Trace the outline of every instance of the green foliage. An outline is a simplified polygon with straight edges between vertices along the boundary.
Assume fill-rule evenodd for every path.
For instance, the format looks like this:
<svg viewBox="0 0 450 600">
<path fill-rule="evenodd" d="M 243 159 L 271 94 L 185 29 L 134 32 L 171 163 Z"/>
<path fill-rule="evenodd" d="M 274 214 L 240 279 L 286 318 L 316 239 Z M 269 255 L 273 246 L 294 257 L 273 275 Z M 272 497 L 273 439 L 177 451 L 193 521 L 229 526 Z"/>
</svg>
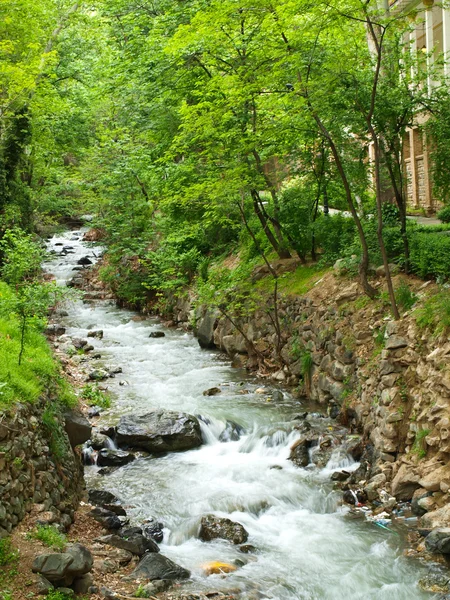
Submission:
<svg viewBox="0 0 450 600">
<path fill-rule="evenodd" d="M 65 535 L 58 531 L 57 527 L 51 526 L 44 526 L 38 525 L 35 530 L 34 530 L 28 534 L 31 539 L 35 539 L 40 541 L 46 546 L 55 550 L 62 552 L 67 543 L 67 539 Z"/>
<path fill-rule="evenodd" d="M 447 206 L 443 208 L 437 213 L 437 218 L 443 223 L 450 223 L 450 206 Z"/>
<path fill-rule="evenodd" d="M 4 589 L 0 593 L 0 598 L 2 597 L 1 594 L 3 594 L 3 600 L 9 600 L 13 598 L 10 593 L 4 586 L 16 576 L 17 572 L 17 565 L 19 558 L 19 551 L 13 548 L 10 537 L 0 539 L 0 587 Z"/>
<path fill-rule="evenodd" d="M 415 440 L 412 447 L 412 452 L 417 455 L 421 459 L 426 456 L 426 444 L 425 440 L 426 436 L 430 433 L 430 429 L 421 429 L 416 432 Z"/>
<path fill-rule="evenodd" d="M 30 320 L 25 339 L 27 346 L 27 351 L 24 359 L 19 366 L 17 358 L 20 352 L 22 335 L 20 319 L 10 311 L 9 307 L 15 303 L 15 295 L 9 286 L 0 282 L 0 354 L 2 358 L 0 362 L 0 406 L 8 406 L 17 401 L 26 402 L 34 402 L 47 390 L 53 389 L 57 386 L 61 385 L 61 398 L 64 403 L 71 403 L 71 398 L 67 384 L 63 384 L 59 376 L 58 367 L 52 356 L 48 343 L 40 331 L 42 322 L 38 319 Z"/>
<path fill-rule="evenodd" d="M 89 405 L 94 406 L 98 406 L 104 409 L 110 408 L 111 404 L 111 400 L 109 396 L 103 391 L 99 388 L 98 384 L 88 384 L 84 387 L 82 391 L 81 396 Z"/>
<path fill-rule="evenodd" d="M 413 292 L 405 281 L 402 281 L 398 287 L 395 291 L 395 295 L 396 301 L 398 305 L 402 310 L 406 311 L 411 309 L 418 299 L 418 296 Z"/>
<path fill-rule="evenodd" d="M 450 329 L 450 290 L 444 288 L 435 295 L 427 299 L 422 306 L 415 311 L 416 321 L 420 327 L 429 329 L 437 335 Z"/>
<path fill-rule="evenodd" d="M 18 551 L 13 548 L 10 537 L 5 537 L 7 538 L 0 539 L 0 567 L 4 567 L 13 564 L 17 562 L 19 556 Z"/>
<path fill-rule="evenodd" d="M 45 597 L 46 600 L 69 600 L 73 599 L 73 595 L 69 595 L 64 593 L 64 592 L 57 590 L 51 590 Z M 79 600 L 84 600 L 80 596 Z"/>
<path fill-rule="evenodd" d="M 413 232 L 410 237 L 410 260 L 411 270 L 416 274 L 424 278 L 432 277 L 444 281 L 450 278 L 450 263 L 449 259 L 450 253 L 450 236 L 446 232 L 438 233 Z"/>
<path fill-rule="evenodd" d="M 34 282 L 41 271 L 41 264 L 44 257 L 44 251 L 34 240 L 32 236 L 25 233 L 18 228 L 7 230 L 4 234 L 0 242 L 0 252 L 3 264 L 0 271 L 1 277 L 9 284 L 15 286 L 22 286 L 28 282 Z"/>
<path fill-rule="evenodd" d="M 60 459 L 64 457 L 68 450 L 68 444 L 66 435 L 64 429 L 61 414 L 61 407 L 56 402 L 52 402 L 47 407 L 42 415 L 42 424 L 46 432 L 49 445 L 51 451 L 56 458 Z"/>
<path fill-rule="evenodd" d="M 327 265 L 331 265 L 338 259 L 348 254 L 349 248 L 354 249 L 355 229 L 354 220 L 338 214 L 333 216 L 329 215 L 320 217 L 315 224 L 315 228 L 318 246 L 321 252 L 321 261 Z"/>
<path fill-rule="evenodd" d="M 133 597 L 140 598 L 149 598 L 149 593 L 146 591 L 144 586 L 143 585 L 139 585 L 137 589 L 135 591 L 133 595 Z"/>
<path fill-rule="evenodd" d="M 397 206 L 389 202 L 385 202 L 382 206 L 382 213 L 383 225 L 389 227 L 398 226 L 400 223 L 399 214 L 399 210 Z"/>
</svg>

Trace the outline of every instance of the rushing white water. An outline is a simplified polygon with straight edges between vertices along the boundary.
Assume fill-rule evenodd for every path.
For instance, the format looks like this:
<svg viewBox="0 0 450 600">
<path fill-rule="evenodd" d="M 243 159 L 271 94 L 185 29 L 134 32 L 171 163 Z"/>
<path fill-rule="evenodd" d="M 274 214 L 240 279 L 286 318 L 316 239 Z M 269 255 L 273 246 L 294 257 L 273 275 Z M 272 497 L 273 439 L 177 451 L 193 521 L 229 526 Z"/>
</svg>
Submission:
<svg viewBox="0 0 450 600">
<path fill-rule="evenodd" d="M 217 353 L 200 349 L 195 338 L 183 332 L 165 329 L 165 338 L 149 338 L 149 332 L 163 329 L 157 320 L 133 321 L 134 314 L 104 302 L 91 305 L 77 301 L 68 308 L 69 316 L 62 320 L 70 336 L 85 337 L 89 329 L 103 329 L 104 339 L 89 338 L 102 357 L 97 363 L 121 366 L 124 372 L 106 383 L 113 395 L 113 408 L 101 417 L 102 424 L 115 423 L 122 414 L 139 414 L 157 407 L 180 410 L 201 416 L 204 445 L 196 450 L 157 457 L 142 457 L 106 476 L 100 476 L 95 466 L 85 468 L 88 485 L 110 490 L 121 499 L 133 521 L 139 523 L 153 515 L 165 524 L 162 553 L 191 570 L 193 581 L 186 585 L 194 588 L 241 590 L 244 598 L 270 598 L 280 600 L 413 600 L 431 597 L 418 589 L 417 582 L 423 570 L 422 565 L 402 557 L 402 538 L 394 533 L 381 530 L 370 524 L 349 519 L 329 481 L 330 472 L 340 467 L 352 468 L 351 459 L 337 450 L 324 470 L 296 468 L 288 459 L 290 446 L 298 437 L 292 418 L 303 408 L 286 395 L 284 403 L 269 402 L 270 394 L 254 393 L 262 383 L 231 367 L 228 360 Z M 246 555 L 226 541 L 202 542 L 196 538 L 201 516 L 209 513 L 230 518 L 243 524 L 249 533 L 249 542 L 258 552 Z M 74 262 L 88 252 L 70 232 L 50 243 L 74 246 L 75 254 L 54 258 L 48 267 L 61 283 L 68 279 Z M 240 568 L 225 576 L 205 576 L 201 564 L 211 561 L 231 562 L 242 561 Z M 242 427 L 240 438 L 234 441 L 219 441 L 229 420 Z M 203 396 L 203 390 L 218 385 L 223 391 L 215 396 Z"/>
</svg>

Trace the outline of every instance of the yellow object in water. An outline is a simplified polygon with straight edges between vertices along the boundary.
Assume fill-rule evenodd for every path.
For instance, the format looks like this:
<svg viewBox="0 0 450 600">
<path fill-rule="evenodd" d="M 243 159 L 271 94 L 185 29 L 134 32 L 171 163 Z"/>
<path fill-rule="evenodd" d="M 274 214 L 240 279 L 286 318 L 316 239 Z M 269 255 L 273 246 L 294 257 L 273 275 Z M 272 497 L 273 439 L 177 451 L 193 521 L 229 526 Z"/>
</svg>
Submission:
<svg viewBox="0 0 450 600">
<path fill-rule="evenodd" d="M 238 568 L 231 564 L 221 562 L 213 561 L 211 562 L 205 563 L 201 565 L 206 575 L 218 574 L 222 574 L 229 573 L 234 571 Z"/>
</svg>

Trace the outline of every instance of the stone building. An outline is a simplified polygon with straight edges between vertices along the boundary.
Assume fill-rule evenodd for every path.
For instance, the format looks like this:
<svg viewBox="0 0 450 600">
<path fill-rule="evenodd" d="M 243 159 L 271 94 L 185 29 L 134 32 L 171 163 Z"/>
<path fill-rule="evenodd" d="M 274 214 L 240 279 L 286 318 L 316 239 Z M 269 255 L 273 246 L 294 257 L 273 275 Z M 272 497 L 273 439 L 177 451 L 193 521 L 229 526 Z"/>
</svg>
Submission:
<svg viewBox="0 0 450 600">
<path fill-rule="evenodd" d="M 417 14 L 414 27 L 405 42 L 414 54 L 422 52 L 426 61 L 425 67 L 430 67 L 438 57 L 444 57 L 443 74 L 450 77 L 450 5 L 436 3 L 432 0 L 422 0 L 421 2 L 404 0 L 390 0 L 391 10 L 416 10 Z M 419 127 L 423 122 L 423 116 L 417 115 L 417 126 L 410 129 L 404 142 L 404 162 L 407 190 L 407 201 L 410 209 L 422 209 L 427 213 L 434 213 L 438 204 L 433 195 L 429 149 L 430 145 Z M 428 68 L 427 84 L 430 90 L 434 84 Z"/>
</svg>

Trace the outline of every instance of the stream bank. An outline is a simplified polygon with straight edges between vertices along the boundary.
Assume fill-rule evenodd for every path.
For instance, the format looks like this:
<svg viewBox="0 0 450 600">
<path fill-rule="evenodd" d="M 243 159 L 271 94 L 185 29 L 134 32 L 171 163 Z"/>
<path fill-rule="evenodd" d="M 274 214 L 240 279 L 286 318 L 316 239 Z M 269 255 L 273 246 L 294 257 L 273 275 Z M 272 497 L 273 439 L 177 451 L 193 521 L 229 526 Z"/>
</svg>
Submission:
<svg viewBox="0 0 450 600">
<path fill-rule="evenodd" d="M 195 339 L 182 330 L 163 328 L 157 319 L 142 317 L 101 300 L 104 292 L 95 284 L 83 302 L 77 302 L 62 321 L 69 336 L 55 341 L 67 353 L 71 339 L 84 338 L 89 331 L 102 330 L 103 336 L 88 338 L 94 349 L 66 359 L 66 367 L 75 364 L 80 377 L 87 379 L 93 367 L 111 374 L 118 368 L 123 372 L 103 382 L 113 396 L 112 408 L 94 418 L 93 425 L 104 431 L 128 414 L 139 414 L 157 408 L 183 410 L 200 417 L 204 443 L 199 449 L 164 456 L 138 453 L 131 463 L 116 469 L 86 467 L 88 487 L 105 489 L 118 497 L 132 523 L 140 525 L 151 517 L 163 523 L 162 553 L 192 572 L 192 581 L 182 588 L 188 593 L 205 593 L 212 589 L 246 598 L 329 598 L 335 600 L 349 596 L 356 598 L 427 598 L 416 586 L 421 566 L 404 560 L 402 537 L 348 517 L 353 515 L 340 505 L 340 495 L 334 492 L 330 477 L 359 467 L 342 443 L 347 437 L 343 427 L 330 416 L 325 416 L 291 394 L 255 379 L 243 369 L 231 368 L 228 359 L 213 350 L 201 350 Z M 254 550 L 243 560 L 239 550 L 225 541 L 203 542 L 197 538 L 200 520 L 208 513 L 243 524 L 249 535 L 249 541 Z M 290 459 L 293 443 L 304 438 L 314 441 L 307 448 L 308 462 L 297 468 Z M 205 577 L 204 564 L 219 560 L 232 565 L 238 560 L 239 567 L 228 575 Z M 59 281 L 67 279 L 78 249 L 72 262 L 65 260 L 52 269 Z M 229 421 L 238 424 L 240 430 L 235 439 L 223 439 Z M 284 377 L 277 374 L 275 379 L 284 381 L 293 375 L 283 369 Z M 214 318 L 214 335 L 221 322 Z M 213 388 L 219 391 L 212 395 L 202 393 Z M 315 437 L 326 443 L 316 446 Z M 88 355 L 101 355 L 92 361 Z"/>
</svg>

